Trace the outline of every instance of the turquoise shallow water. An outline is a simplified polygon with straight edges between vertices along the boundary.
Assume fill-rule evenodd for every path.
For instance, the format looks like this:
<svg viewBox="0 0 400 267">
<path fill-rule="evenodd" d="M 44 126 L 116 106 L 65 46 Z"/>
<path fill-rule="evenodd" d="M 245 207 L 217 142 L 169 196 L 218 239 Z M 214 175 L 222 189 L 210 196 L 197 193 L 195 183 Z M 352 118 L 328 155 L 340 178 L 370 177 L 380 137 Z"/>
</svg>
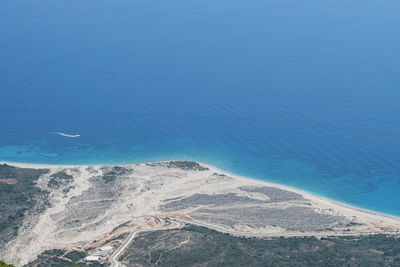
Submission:
<svg viewBox="0 0 400 267">
<path fill-rule="evenodd" d="M 172 159 L 183 159 L 203 161 L 236 174 L 288 185 L 364 208 L 400 216 L 400 34 L 400 2 L 392 1 L 319 1 L 313 0 L 165 1 L 45 0 L 38 2 L 15 0 L 0 0 L 0 160 L 6 161 L 51 164 L 117 164 Z"/>
</svg>

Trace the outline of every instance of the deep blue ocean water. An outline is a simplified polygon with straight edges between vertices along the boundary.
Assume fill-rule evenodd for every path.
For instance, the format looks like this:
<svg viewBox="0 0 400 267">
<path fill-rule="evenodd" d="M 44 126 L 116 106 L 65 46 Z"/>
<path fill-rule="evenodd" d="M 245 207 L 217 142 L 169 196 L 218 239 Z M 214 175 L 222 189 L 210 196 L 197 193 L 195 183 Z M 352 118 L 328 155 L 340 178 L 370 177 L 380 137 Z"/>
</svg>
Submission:
<svg viewBox="0 0 400 267">
<path fill-rule="evenodd" d="M 63 0 L 0 0 L 0 161 L 56 164 L 117 164 L 172 159 L 183 159 L 203 161 L 237 174 L 295 187 L 364 208 L 400 216 L 400 2 L 396 0 L 161 0 Z M 74 138 L 57 134 L 81 135 Z"/>
</svg>

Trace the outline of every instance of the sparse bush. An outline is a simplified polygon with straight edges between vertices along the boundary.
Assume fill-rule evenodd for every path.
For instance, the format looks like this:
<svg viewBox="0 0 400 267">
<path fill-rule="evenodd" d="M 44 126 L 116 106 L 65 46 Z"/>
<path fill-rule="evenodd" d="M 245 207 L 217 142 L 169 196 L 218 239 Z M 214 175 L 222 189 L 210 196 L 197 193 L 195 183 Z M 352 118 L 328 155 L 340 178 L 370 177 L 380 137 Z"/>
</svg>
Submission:
<svg viewBox="0 0 400 267">
<path fill-rule="evenodd" d="M 5 262 L 0 260 L 0 267 L 16 267 L 14 265 L 5 263 Z"/>
<path fill-rule="evenodd" d="M 167 167 L 170 168 L 177 168 L 185 170 L 189 170 L 202 171 L 209 170 L 209 168 L 203 166 L 195 162 L 187 161 L 171 161 L 167 163 Z"/>
</svg>

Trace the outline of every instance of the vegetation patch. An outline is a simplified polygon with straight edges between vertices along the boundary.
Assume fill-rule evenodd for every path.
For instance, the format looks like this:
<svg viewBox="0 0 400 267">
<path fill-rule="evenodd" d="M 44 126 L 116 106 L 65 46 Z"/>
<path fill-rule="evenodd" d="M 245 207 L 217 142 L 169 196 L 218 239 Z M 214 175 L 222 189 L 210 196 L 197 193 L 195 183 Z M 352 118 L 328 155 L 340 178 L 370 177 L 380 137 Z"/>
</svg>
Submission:
<svg viewBox="0 0 400 267">
<path fill-rule="evenodd" d="M 108 265 L 96 262 L 91 263 L 88 265 L 81 260 L 88 255 L 86 252 L 80 251 L 73 251 L 66 254 L 66 250 L 55 249 L 53 250 L 49 250 L 45 251 L 38 256 L 37 259 L 24 266 L 29 267 L 39 267 L 43 266 L 60 267 L 74 267 L 79 266 L 79 267 L 83 266 L 100 267 L 106 266 Z"/>
<path fill-rule="evenodd" d="M 19 182 L 13 183 L 0 183 L 0 250 L 4 247 L 6 243 L 16 236 L 19 228 L 27 212 L 35 212 L 37 213 L 44 209 L 48 204 L 47 199 L 48 195 L 48 191 L 42 190 L 36 186 L 35 182 L 41 175 L 49 172 L 49 169 L 34 169 L 18 168 L 4 164 L 0 166 L 0 176 L 3 179 L 15 179 Z"/>
<path fill-rule="evenodd" d="M 5 263 L 5 262 L 0 260 L 0 267 L 16 267 L 14 265 Z"/>
<path fill-rule="evenodd" d="M 170 168 L 178 168 L 183 170 L 187 170 L 202 171 L 209 170 L 209 168 L 203 166 L 198 163 L 189 161 L 171 161 L 167 163 L 167 167 Z"/>
<path fill-rule="evenodd" d="M 72 251 L 70 252 L 65 255 L 64 254 L 64 258 L 67 258 L 74 262 L 77 262 L 86 256 L 87 256 L 87 253 L 86 253 L 82 251 Z"/>
<path fill-rule="evenodd" d="M 70 190 L 75 189 L 75 186 L 71 186 L 67 187 L 62 190 L 64 194 L 68 194 Z"/>
<path fill-rule="evenodd" d="M 118 176 L 126 175 L 129 174 L 129 170 L 125 168 L 118 166 L 114 166 L 116 167 L 112 167 L 111 170 L 105 172 L 102 178 L 106 184 L 107 183 L 114 182 Z"/>
<path fill-rule="evenodd" d="M 50 188 L 58 188 L 61 186 L 67 185 L 69 183 L 73 180 L 73 176 L 69 175 L 64 171 L 60 171 L 62 172 L 53 173 L 55 174 L 50 175 L 50 179 L 48 182 L 47 186 Z"/>
<path fill-rule="evenodd" d="M 181 229 L 163 230 L 152 232 L 146 232 L 139 235 L 120 257 L 120 261 L 127 266 L 246 266 L 400 266 L 400 239 L 394 236 L 379 235 L 361 236 L 333 237 L 318 239 L 314 237 L 270 238 L 272 239 L 249 238 L 233 236 L 202 227 L 190 225 Z"/>
</svg>

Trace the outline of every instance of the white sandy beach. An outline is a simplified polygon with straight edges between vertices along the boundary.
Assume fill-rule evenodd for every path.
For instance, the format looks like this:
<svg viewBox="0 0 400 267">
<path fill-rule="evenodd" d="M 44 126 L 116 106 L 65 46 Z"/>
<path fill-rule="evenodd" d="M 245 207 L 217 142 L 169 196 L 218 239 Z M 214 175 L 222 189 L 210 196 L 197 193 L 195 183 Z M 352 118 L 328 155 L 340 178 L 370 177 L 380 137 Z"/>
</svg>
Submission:
<svg viewBox="0 0 400 267">
<path fill-rule="evenodd" d="M 356 207 L 323 197 L 319 196 L 291 187 L 279 184 L 262 181 L 232 174 L 205 163 L 199 162 L 202 165 L 207 167 L 213 172 L 224 174 L 235 179 L 238 182 L 242 184 L 252 185 L 269 186 L 297 193 L 303 196 L 303 197 L 312 201 L 314 206 L 323 209 L 332 209 L 335 213 L 339 213 L 349 217 L 357 217 L 358 220 L 371 225 L 371 230 L 373 233 L 375 228 L 385 227 L 394 231 L 400 231 L 400 217 L 373 211 Z M 0 162 L 0 164 L 6 164 L 17 167 L 24 168 L 32 168 L 36 169 L 47 168 L 52 169 L 77 168 L 88 167 L 89 165 L 53 165 L 23 163 L 5 162 Z M 139 164 L 127 164 L 117 165 L 128 167 L 137 165 Z M 90 165 L 92 167 L 113 166 L 111 165 Z M 156 162 L 147 162 L 150 163 L 158 163 Z"/>
</svg>

